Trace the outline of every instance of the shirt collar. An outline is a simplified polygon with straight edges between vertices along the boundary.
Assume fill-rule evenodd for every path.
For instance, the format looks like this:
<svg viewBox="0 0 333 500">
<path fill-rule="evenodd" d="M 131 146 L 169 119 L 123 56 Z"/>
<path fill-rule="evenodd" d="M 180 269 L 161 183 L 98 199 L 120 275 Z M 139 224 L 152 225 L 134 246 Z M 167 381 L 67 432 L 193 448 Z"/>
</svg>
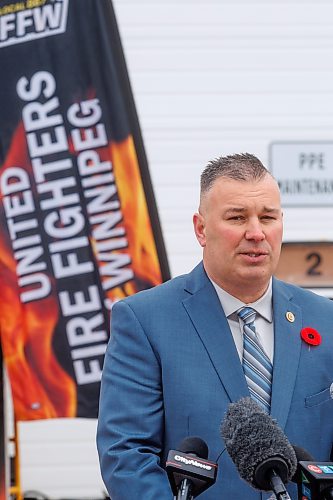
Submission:
<svg viewBox="0 0 333 500">
<path fill-rule="evenodd" d="M 213 281 L 211 281 L 216 291 L 226 316 L 230 318 L 232 316 L 242 307 L 246 305 L 253 308 L 258 314 L 271 323 L 273 319 L 272 304 L 272 279 L 270 279 L 269 285 L 266 291 L 263 296 L 256 301 L 252 303 L 246 304 L 241 301 L 224 290 L 220 287 Z"/>
</svg>

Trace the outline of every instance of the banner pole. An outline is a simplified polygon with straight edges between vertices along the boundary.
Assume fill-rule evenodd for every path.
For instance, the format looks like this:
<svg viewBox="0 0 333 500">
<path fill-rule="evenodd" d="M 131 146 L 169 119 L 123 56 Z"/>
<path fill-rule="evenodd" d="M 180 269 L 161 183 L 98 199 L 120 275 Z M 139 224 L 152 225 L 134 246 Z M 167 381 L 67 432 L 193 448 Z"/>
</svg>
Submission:
<svg viewBox="0 0 333 500">
<path fill-rule="evenodd" d="M 4 379 L 4 372 L 2 351 L 0 342 L 0 455 L 0 500 L 9 500 L 9 475 L 8 442 L 6 430 L 5 402 Z"/>
<path fill-rule="evenodd" d="M 12 484 L 9 490 L 11 495 L 15 497 L 18 500 L 22 500 L 23 496 L 21 486 L 20 464 L 19 443 L 19 437 L 18 424 L 16 419 L 14 415 L 14 436 L 9 440 L 14 443 L 13 472 L 14 484 Z"/>
</svg>

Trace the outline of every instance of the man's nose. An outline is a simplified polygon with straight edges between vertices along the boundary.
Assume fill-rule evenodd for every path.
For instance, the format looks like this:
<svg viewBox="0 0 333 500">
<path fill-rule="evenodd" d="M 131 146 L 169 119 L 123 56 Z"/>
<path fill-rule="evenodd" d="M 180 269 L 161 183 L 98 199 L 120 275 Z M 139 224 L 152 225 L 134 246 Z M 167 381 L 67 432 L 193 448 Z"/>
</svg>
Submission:
<svg viewBox="0 0 333 500">
<path fill-rule="evenodd" d="M 261 241 L 266 238 L 265 237 L 265 233 L 263 231 L 262 225 L 258 219 L 257 219 L 249 221 L 247 226 L 245 234 L 245 238 L 248 240 Z"/>
</svg>

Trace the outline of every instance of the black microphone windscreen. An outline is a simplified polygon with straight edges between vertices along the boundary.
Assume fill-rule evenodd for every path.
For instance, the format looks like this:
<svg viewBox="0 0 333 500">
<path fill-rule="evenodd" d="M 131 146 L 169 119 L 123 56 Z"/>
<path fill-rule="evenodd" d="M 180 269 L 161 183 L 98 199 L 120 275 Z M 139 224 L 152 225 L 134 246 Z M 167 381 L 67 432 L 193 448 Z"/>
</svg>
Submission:
<svg viewBox="0 0 333 500">
<path fill-rule="evenodd" d="M 208 447 L 206 443 L 203 439 L 193 436 L 195 437 L 189 437 L 182 440 L 178 448 L 177 447 L 178 451 L 188 454 L 193 454 L 203 459 L 208 459 Z"/>
<path fill-rule="evenodd" d="M 263 484 L 257 473 L 262 468 L 258 467 L 264 464 L 263 469 L 267 470 L 272 459 L 272 468 L 276 469 L 283 482 L 289 481 L 293 476 L 296 470 L 297 462 L 295 452 L 282 430 L 272 418 L 260 408 L 256 402 L 250 397 L 244 397 L 237 402 L 230 404 L 221 427 L 221 434 L 225 442 L 226 448 L 231 458 L 235 464 L 241 477 L 255 487 L 261 489 L 269 489 L 268 484 Z"/>
<path fill-rule="evenodd" d="M 310 453 L 308 451 L 301 447 L 296 445 L 292 445 L 295 452 L 297 462 L 297 466 L 296 471 L 292 477 L 291 480 L 292 482 L 297 483 L 301 482 L 302 474 L 301 468 L 299 464 L 300 461 L 314 461 L 314 459 Z"/>
<path fill-rule="evenodd" d="M 297 462 L 304 461 L 314 461 L 314 459 L 310 453 L 308 451 L 301 447 L 296 445 L 292 445 L 296 455 Z"/>
</svg>

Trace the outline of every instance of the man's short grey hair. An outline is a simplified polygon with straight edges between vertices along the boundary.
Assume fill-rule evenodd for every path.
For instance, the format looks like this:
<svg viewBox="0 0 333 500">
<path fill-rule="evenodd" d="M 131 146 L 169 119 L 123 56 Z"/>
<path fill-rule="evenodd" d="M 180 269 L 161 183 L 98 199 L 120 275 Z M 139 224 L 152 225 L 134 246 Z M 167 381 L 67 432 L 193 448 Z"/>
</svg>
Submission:
<svg viewBox="0 0 333 500">
<path fill-rule="evenodd" d="M 260 160 L 254 155 L 247 153 L 241 153 L 217 158 L 210 161 L 201 174 L 201 195 L 207 192 L 218 178 L 222 177 L 240 181 L 260 181 L 267 175 L 273 176 L 264 166 Z"/>
</svg>

